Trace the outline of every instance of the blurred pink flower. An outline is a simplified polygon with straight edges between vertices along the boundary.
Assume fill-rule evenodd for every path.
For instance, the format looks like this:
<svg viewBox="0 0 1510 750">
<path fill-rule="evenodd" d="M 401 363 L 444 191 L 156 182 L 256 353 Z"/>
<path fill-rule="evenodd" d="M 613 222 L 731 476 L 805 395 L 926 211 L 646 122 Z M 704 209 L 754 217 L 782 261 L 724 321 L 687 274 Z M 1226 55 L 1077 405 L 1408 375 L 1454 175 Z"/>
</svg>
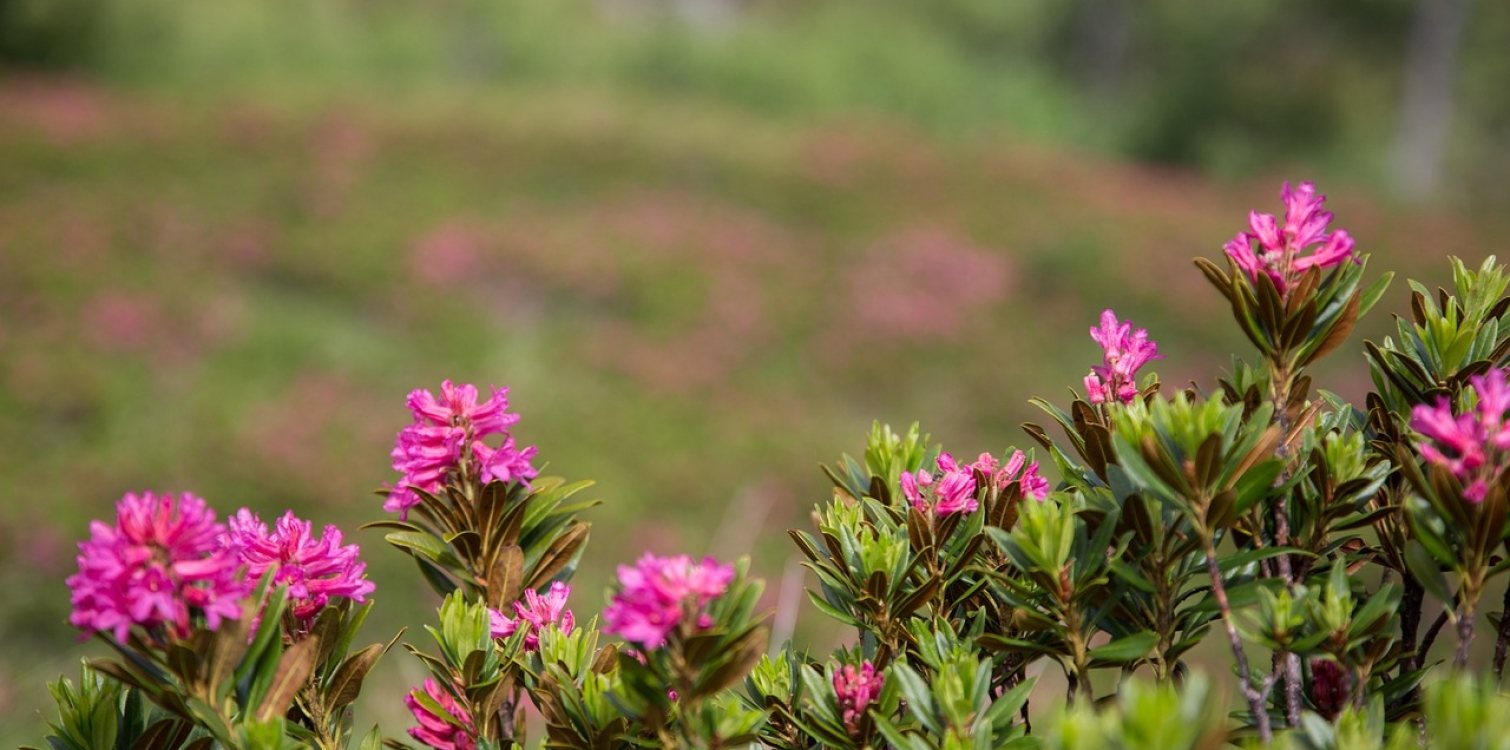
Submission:
<svg viewBox="0 0 1510 750">
<path fill-rule="evenodd" d="M 985 317 L 991 307 L 1011 293 L 1016 275 L 1008 259 L 1000 251 L 978 245 L 948 230 L 931 228 L 897 233 L 881 239 L 868 249 L 863 263 L 846 273 L 847 295 L 835 299 L 843 305 L 842 315 L 853 322 L 844 326 L 846 335 L 893 341 L 923 341 L 964 336 Z"/>
<path fill-rule="evenodd" d="M 1476 408 L 1456 417 L 1447 398 L 1439 398 L 1435 406 L 1420 404 L 1413 408 L 1411 426 L 1426 439 L 1417 444 L 1421 455 L 1429 462 L 1445 468 L 1463 483 L 1465 499 L 1477 503 L 1485 498 L 1490 483 L 1496 480 L 1510 462 L 1510 427 L 1505 424 L 1505 412 L 1510 409 L 1510 388 L 1505 370 L 1496 368 L 1480 376 L 1471 376 L 1469 390 L 1476 395 Z"/>
<path fill-rule="evenodd" d="M 538 650 L 539 644 L 539 632 L 549 625 L 557 625 L 562 633 L 570 633 L 574 626 L 574 614 L 564 606 L 571 589 L 568 584 L 558 581 L 551 584 L 547 593 L 543 596 L 533 589 L 524 592 L 525 601 L 512 603 L 518 619 L 511 619 L 498 610 L 490 610 L 492 634 L 493 638 L 507 638 L 513 635 L 522 624 L 528 630 L 523 644 L 526 651 Z"/>
<path fill-rule="evenodd" d="M 143 349 L 151 343 L 152 337 L 163 327 L 161 305 L 151 297 L 113 292 L 107 292 L 86 303 L 81 312 L 87 335 L 94 346 L 105 351 L 131 351 Z"/>
<path fill-rule="evenodd" d="M 863 662 L 858 670 L 854 665 L 845 665 L 833 675 L 833 683 L 845 728 L 852 734 L 858 731 L 858 723 L 868 706 L 877 699 L 884 685 L 884 673 L 877 671 L 869 660 Z"/>
<path fill-rule="evenodd" d="M 124 642 L 133 623 L 151 630 L 165 626 L 172 637 L 185 638 L 193 631 L 192 612 L 202 613 L 206 627 L 215 631 L 223 620 L 239 618 L 242 600 L 253 588 L 242 573 L 235 555 L 221 546 L 218 538 L 225 530 L 203 500 L 185 492 L 176 500 L 170 495 L 145 492 L 140 495 L 127 493 L 117 505 L 118 517 L 114 527 L 94 520 L 89 539 L 79 544 L 78 573 L 68 578 L 74 610 L 69 621 L 88 635 L 98 631 L 111 631 L 117 640 Z"/>
<path fill-rule="evenodd" d="M 256 514 L 243 507 L 236 515 L 228 519 L 228 532 L 222 540 L 248 567 L 248 578 L 254 582 L 270 569 L 275 570 L 271 583 L 288 585 L 289 603 L 293 614 L 306 628 L 332 596 L 345 597 L 361 603 L 376 586 L 364 577 L 365 564 L 358 560 L 359 549 L 357 545 L 342 546 L 343 535 L 334 525 L 327 525 L 320 539 L 313 538 L 311 522 L 298 519 L 290 510 L 277 521 L 271 533 Z"/>
<path fill-rule="evenodd" d="M 469 453 L 476 465 L 473 469 L 482 481 L 526 481 L 538 474 L 530 462 L 537 450 L 532 446 L 519 451 L 507 431 L 520 417 L 507 412 L 507 388 L 493 388 L 491 397 L 479 405 L 477 387 L 468 384 L 454 385 L 448 380 L 442 383 L 442 397 L 438 399 L 430 392 L 418 389 L 410 393 L 406 403 L 414 416 L 414 423 L 399 431 L 392 453 L 393 468 L 405 475 L 397 487 L 392 488 L 384 506 L 386 511 L 399 513 L 406 520 L 408 510 L 421 502 L 411 486 L 431 493 L 439 490 L 448 472 L 461 466 L 464 457 Z M 505 437 L 497 449 L 486 445 L 482 439 L 501 434 Z"/>
<path fill-rule="evenodd" d="M 1092 403 L 1106 403 L 1114 400 L 1123 403 L 1129 403 L 1138 396 L 1137 370 L 1152 360 L 1164 358 L 1157 351 L 1157 344 L 1149 339 L 1146 329 L 1133 330 L 1130 321 L 1118 321 L 1113 311 L 1108 309 L 1102 313 L 1100 327 L 1090 329 L 1091 336 L 1104 350 L 1103 364 L 1092 368 L 1093 372 L 1084 379 L 1088 400 Z"/>
<path fill-rule="evenodd" d="M 1286 219 L 1282 228 L 1274 216 L 1250 211 L 1250 230 L 1239 232 L 1235 238 L 1224 245 L 1224 250 L 1255 284 L 1260 274 L 1270 276 L 1282 296 L 1298 275 L 1311 268 L 1325 268 L 1338 265 L 1348 260 L 1358 262 L 1354 250 L 1354 241 L 1344 229 L 1327 234 L 1333 214 L 1321 209 L 1326 197 L 1316 193 L 1314 183 L 1304 182 L 1295 190 L 1286 182 L 1280 194 L 1286 208 Z M 1308 255 L 1301 255 L 1313 246 L 1320 244 Z"/>
<path fill-rule="evenodd" d="M 937 465 L 942 472 L 937 481 L 926 469 L 915 472 L 902 472 L 900 479 L 901 487 L 905 496 L 914 508 L 923 513 L 939 517 L 958 512 L 973 513 L 979 506 L 974 497 L 976 489 L 973 466 L 961 467 L 949 453 L 938 456 Z"/>
<path fill-rule="evenodd" d="M 415 276 L 436 287 L 451 287 L 478 274 L 481 259 L 486 248 L 487 236 L 482 230 L 460 223 L 448 222 L 418 238 L 412 245 L 409 261 L 410 270 Z"/>
<path fill-rule="evenodd" d="M 647 553 L 633 567 L 619 566 L 618 575 L 621 589 L 605 611 L 603 632 L 617 634 L 626 640 L 650 649 L 659 648 L 678 625 L 695 615 L 697 627 L 709 627 L 713 623 L 701 610 L 711 600 L 723 594 L 734 577 L 732 565 L 722 565 L 710 556 L 697 564 L 687 555 L 663 558 Z"/>
<path fill-rule="evenodd" d="M 408 729 L 409 734 L 416 739 L 439 750 L 473 750 L 476 746 L 475 727 L 469 713 L 458 704 L 454 697 L 432 679 L 427 678 L 422 688 L 417 688 L 405 697 L 405 702 L 419 725 Z"/>
</svg>

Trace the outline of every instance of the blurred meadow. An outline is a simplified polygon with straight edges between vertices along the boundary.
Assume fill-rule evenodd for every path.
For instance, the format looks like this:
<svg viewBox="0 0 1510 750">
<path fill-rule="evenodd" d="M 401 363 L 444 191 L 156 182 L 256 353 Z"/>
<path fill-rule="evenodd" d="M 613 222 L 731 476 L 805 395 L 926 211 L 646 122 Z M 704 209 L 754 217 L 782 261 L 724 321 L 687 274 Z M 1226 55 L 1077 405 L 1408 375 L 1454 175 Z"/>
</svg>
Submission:
<svg viewBox="0 0 1510 750">
<path fill-rule="evenodd" d="M 1434 285 L 1446 279 L 1448 254 L 1476 262 L 1500 249 L 1510 205 L 1510 4 L 1461 0 L 1250 0 L 1212 5 L 1184 0 L 828 0 L 444 0 L 224 0 L 0 0 L 0 561 L 0 744 L 40 741 L 48 681 L 91 652 L 65 625 L 75 542 L 129 490 L 193 490 L 223 515 L 246 505 L 269 519 L 288 507 L 361 543 L 377 592 L 370 641 L 425 621 L 435 603 L 404 558 L 357 525 L 384 515 L 372 489 L 397 478 L 388 457 L 411 388 L 437 389 L 443 379 L 509 387 L 520 443 L 538 445 L 545 474 L 596 480 L 593 533 L 571 602 L 581 619 L 598 611 L 615 566 L 648 551 L 753 557 L 772 609 L 796 587 L 787 535 L 829 491 L 818 465 L 861 450 L 872 420 L 922 427 L 957 455 L 1030 446 L 1018 424 L 1044 420 L 1026 401 L 1037 394 L 1062 402 L 1101 354 L 1086 332 L 1106 307 L 1148 329 L 1167 357 L 1156 366 L 1166 384 L 1211 386 L 1231 354 L 1251 351 L 1190 258 L 1216 258 L 1253 209 L 1274 214 L 1282 181 L 1315 180 L 1378 274 L 1391 268 Z M 1402 279 L 1318 377 L 1318 386 L 1358 400 L 1369 387 L 1360 342 L 1385 336 L 1409 295 Z M 400 697 L 422 670 L 397 650 L 369 688 L 359 725 L 406 726 Z M 838 634 L 804 625 L 794 636 L 825 651 Z"/>
</svg>

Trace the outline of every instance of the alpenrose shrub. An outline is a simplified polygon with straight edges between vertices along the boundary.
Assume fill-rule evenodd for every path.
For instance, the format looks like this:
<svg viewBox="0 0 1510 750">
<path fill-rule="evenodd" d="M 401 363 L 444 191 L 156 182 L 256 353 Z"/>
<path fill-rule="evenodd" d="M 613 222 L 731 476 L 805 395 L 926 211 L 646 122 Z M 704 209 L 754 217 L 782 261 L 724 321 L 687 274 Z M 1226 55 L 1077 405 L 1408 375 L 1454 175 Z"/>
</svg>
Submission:
<svg viewBox="0 0 1510 750">
<path fill-rule="evenodd" d="M 401 479 L 381 490 L 389 517 L 372 523 L 443 598 L 428 646 L 404 645 L 430 674 L 419 686 L 363 685 L 392 642 L 353 647 L 372 600 L 357 550 L 332 526 L 315 538 L 311 524 L 286 513 L 270 527 L 247 508 L 222 521 L 194 495 L 128 494 L 80 547 L 70 623 L 117 653 L 87 662 L 80 682 L 57 681 L 53 750 L 164 750 L 406 747 L 408 739 L 441 750 L 489 750 L 526 745 L 526 703 L 540 714 L 546 748 L 1211 748 L 1228 741 L 1313 748 L 1510 746 L 1510 702 L 1496 692 L 1510 641 L 1510 617 L 1484 599 L 1506 590 L 1510 447 L 1508 276 L 1492 257 L 1476 271 L 1453 259 L 1453 288 L 1432 291 L 1412 282 L 1409 318 L 1398 319 L 1398 337 L 1364 345 L 1375 389 L 1360 408 L 1314 388 L 1307 368 L 1339 347 L 1388 287 L 1389 274 L 1364 286 L 1365 261 L 1310 183 L 1283 189 L 1284 218 L 1257 213 L 1225 248 L 1227 266 L 1196 260 L 1258 352 L 1253 362 L 1236 359 L 1212 390 L 1162 391 L 1156 376 L 1138 374 L 1162 356 L 1149 333 L 1107 310 L 1090 333 L 1103 354 L 1068 405 L 1034 399 L 1064 434 L 1023 426 L 1063 479 L 1053 488 L 1030 453 L 1014 449 L 963 463 L 919 433 L 875 426 L 862 456 L 825 468 L 836 489 L 815 511 L 816 530 L 790 532 L 818 583 L 808 594 L 819 612 L 855 630 L 852 642 L 827 655 L 770 646 L 746 563 L 649 554 L 620 569 L 610 605 L 596 617 L 573 608 L 570 582 L 588 535 L 581 484 L 537 475 L 534 448 L 515 445 L 506 392 L 444 382 L 439 395 L 416 389 L 391 456 Z M 406 734 L 353 733 L 350 706 L 363 688 L 387 690 L 414 715 Z M 1234 704 L 1185 661 L 1208 635 L 1230 650 Z M 1035 691 L 1031 675 L 1051 664 L 1067 677 L 1067 695 Z M 1493 641 L 1492 662 L 1473 661 L 1476 638 Z"/>
</svg>

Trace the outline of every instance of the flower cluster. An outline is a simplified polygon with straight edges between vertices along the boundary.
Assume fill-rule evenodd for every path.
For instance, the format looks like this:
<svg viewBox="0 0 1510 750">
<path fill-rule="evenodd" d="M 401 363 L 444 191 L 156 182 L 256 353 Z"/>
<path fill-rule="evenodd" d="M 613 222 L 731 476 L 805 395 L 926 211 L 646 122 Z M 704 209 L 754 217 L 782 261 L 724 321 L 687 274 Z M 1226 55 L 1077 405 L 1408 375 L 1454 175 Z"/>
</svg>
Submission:
<svg viewBox="0 0 1510 750">
<path fill-rule="evenodd" d="M 223 539 L 225 546 L 235 551 L 248 569 L 247 574 L 252 581 L 258 580 L 270 569 L 275 571 L 271 580 L 273 585 L 287 585 L 291 612 L 306 628 L 332 596 L 349 598 L 359 603 L 375 589 L 375 585 L 364 577 L 365 564 L 357 560 L 359 549 L 357 545 L 342 546 L 343 536 L 335 526 L 327 525 L 319 539 L 312 536 L 312 523 L 297 518 L 291 510 L 277 520 L 271 533 L 257 515 L 244 508 L 228 520 L 228 530 Z"/>
<path fill-rule="evenodd" d="M 868 706 L 878 698 L 884 683 L 884 674 L 876 670 L 873 664 L 867 660 L 862 663 L 859 669 L 852 665 L 845 665 L 833 675 L 833 684 L 841 713 L 841 717 L 845 727 L 852 735 L 858 731 L 858 723 Z"/>
<path fill-rule="evenodd" d="M 626 640 L 651 649 L 659 648 L 679 625 L 694 618 L 697 627 L 706 628 L 713 624 L 702 610 L 708 602 L 724 593 L 733 579 L 735 571 L 731 565 L 722 565 L 710 556 L 699 563 L 684 555 L 662 558 L 647 553 L 633 567 L 619 566 L 618 573 L 621 590 L 605 610 L 603 632 L 618 634 Z"/>
<path fill-rule="evenodd" d="M 1505 423 L 1505 414 L 1510 408 L 1510 390 L 1504 369 L 1494 369 L 1483 375 L 1470 377 L 1470 391 L 1476 395 L 1476 408 L 1471 412 L 1455 416 L 1447 398 L 1439 398 L 1435 405 L 1416 405 L 1412 412 L 1411 427 L 1426 438 L 1418 444 L 1421 455 L 1431 463 L 1443 467 L 1464 483 L 1464 498 L 1472 502 L 1481 502 L 1487 495 L 1489 486 L 1510 462 L 1510 426 Z"/>
<path fill-rule="evenodd" d="M 1137 370 L 1150 361 L 1164 358 L 1158 352 L 1157 344 L 1149 339 L 1146 329 L 1133 329 L 1130 321 L 1118 321 L 1113 310 L 1103 310 L 1099 327 L 1090 329 L 1091 337 L 1102 347 L 1104 354 L 1103 365 L 1092 367 L 1093 372 L 1084 378 L 1088 401 L 1096 404 L 1114 402 L 1129 403 L 1137 397 L 1138 389 L 1136 380 Z"/>
<path fill-rule="evenodd" d="M 1334 214 L 1321 209 L 1326 197 L 1316 193 L 1314 184 L 1305 181 L 1295 190 L 1286 182 L 1280 194 L 1286 209 L 1286 218 L 1282 228 L 1274 216 L 1250 211 L 1250 229 L 1239 233 L 1235 238 L 1224 245 L 1224 250 L 1255 284 L 1261 274 L 1271 278 L 1278 292 L 1283 296 L 1299 275 L 1312 268 L 1328 268 L 1356 258 L 1353 239 L 1343 230 L 1327 233 Z M 1308 256 L 1305 251 L 1318 245 Z"/>
<path fill-rule="evenodd" d="M 191 615 L 202 614 L 206 628 L 215 631 L 223 620 L 241 616 L 241 601 L 252 588 L 239 566 L 236 554 L 219 543 L 224 529 L 201 498 L 185 493 L 175 499 L 171 494 L 126 494 L 117 505 L 118 516 L 114 527 L 94 520 L 89 539 L 79 544 L 78 573 L 66 579 L 72 593 L 71 623 L 88 634 L 109 630 L 118 641 L 125 641 L 133 623 L 152 631 L 165 627 L 169 636 L 186 639 L 192 631 Z"/>
<path fill-rule="evenodd" d="M 551 584 L 547 593 L 543 596 L 533 589 L 525 591 L 525 602 L 514 602 L 513 607 L 518 618 L 511 618 L 496 610 L 490 610 L 492 637 L 497 638 L 509 638 L 522 626 L 527 629 L 523 647 L 527 652 L 539 649 L 539 632 L 549 625 L 557 625 L 562 633 L 570 633 L 574 626 L 574 614 L 564 606 L 571 589 L 568 584 L 558 581 Z"/>
<path fill-rule="evenodd" d="M 975 497 L 976 485 L 975 474 L 972 466 L 960 466 L 950 454 L 944 453 L 937 458 L 937 466 L 942 473 L 937 480 L 926 470 L 901 473 L 900 482 L 904 494 L 913 507 L 922 513 L 940 517 L 958 512 L 965 513 L 973 512 L 979 507 Z"/>
<path fill-rule="evenodd" d="M 990 483 L 991 487 L 1000 490 L 1015 482 L 1019 484 L 1023 495 L 1039 501 L 1047 496 L 1050 488 L 1047 480 L 1038 474 L 1038 462 L 1027 464 L 1025 453 L 1016 450 L 1004 465 L 988 453 L 982 453 L 973 464 L 962 465 L 947 452 L 937 458 L 938 477 L 927 471 L 903 472 L 900 477 L 901 490 L 909 503 L 920 512 L 936 517 L 942 517 L 954 513 L 972 513 L 979 507 L 976 497 L 979 477 Z"/>
<path fill-rule="evenodd" d="M 426 679 L 422 688 L 417 688 L 404 698 L 418 725 L 408 729 L 409 734 L 417 740 L 440 750 L 473 750 L 476 746 L 475 727 L 469 714 L 452 696 L 433 679 Z"/>
<path fill-rule="evenodd" d="M 1027 463 L 1026 456 L 1022 451 L 1016 450 L 1004 464 L 999 464 L 996 458 L 987 453 L 982 453 L 970 467 L 982 475 L 990 478 L 993 486 L 1000 491 L 1014 482 L 1020 484 L 1022 496 L 1041 501 L 1048 495 L 1050 488 L 1048 480 L 1040 475 L 1038 462 Z"/>
<path fill-rule="evenodd" d="M 393 468 L 405 475 L 398 485 L 391 489 L 384 507 L 386 511 L 399 513 L 406 520 L 408 510 L 421 502 L 413 487 L 430 493 L 438 491 L 450 471 L 463 467 L 481 481 L 526 481 L 538 474 L 530 462 L 537 450 L 532 446 L 519 450 L 507 429 L 520 419 L 518 415 L 507 413 L 507 389 L 493 388 L 491 397 L 479 405 L 477 387 L 468 384 L 454 385 L 448 380 L 442 383 L 441 399 L 422 389 L 413 390 L 406 401 L 415 421 L 399 432 L 392 452 Z M 487 445 L 483 439 L 503 435 L 502 443 L 496 449 Z"/>
</svg>

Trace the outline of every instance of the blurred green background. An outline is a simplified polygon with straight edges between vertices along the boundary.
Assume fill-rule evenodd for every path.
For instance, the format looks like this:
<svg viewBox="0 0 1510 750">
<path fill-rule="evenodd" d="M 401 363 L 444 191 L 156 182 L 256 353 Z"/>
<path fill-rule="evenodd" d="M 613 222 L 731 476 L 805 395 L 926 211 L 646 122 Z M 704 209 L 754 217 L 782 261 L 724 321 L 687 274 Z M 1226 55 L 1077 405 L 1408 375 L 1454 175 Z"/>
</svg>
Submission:
<svg viewBox="0 0 1510 750">
<path fill-rule="evenodd" d="M 537 444 L 548 474 L 597 480 L 594 532 L 571 603 L 582 621 L 600 609 L 614 567 L 646 551 L 752 555 L 775 610 L 795 555 L 784 535 L 829 494 L 817 464 L 859 451 L 872 419 L 923 427 L 960 455 L 1022 447 L 1033 394 L 1063 400 L 1101 354 L 1085 332 L 1108 306 L 1150 330 L 1168 358 L 1156 366 L 1166 383 L 1207 385 L 1245 343 L 1189 258 L 1217 257 L 1252 209 L 1277 213 L 1281 181 L 1313 179 L 1374 264 L 1439 284 L 1450 253 L 1475 262 L 1498 249 L 1510 203 L 1510 4 L 1464 0 L 1019 0 L 549 0 L 222 0 L 0 0 L 0 624 L 0 744 L 39 743 L 48 681 L 93 651 L 63 624 L 75 544 L 126 490 L 193 490 L 223 514 L 247 505 L 269 519 L 288 507 L 361 543 L 378 589 L 371 641 L 424 621 L 434 602 L 403 557 L 355 526 L 383 514 L 371 489 L 396 478 L 387 459 L 411 388 L 437 390 L 442 379 L 509 386 L 521 442 Z M 400 695 L 423 677 L 410 656 L 391 653 L 357 720 L 398 733 L 406 725 Z M 1318 375 L 1318 385 L 1356 399 L 1369 387 L 1358 344 L 1390 329 L 1382 309 Z M 795 638 L 826 650 L 839 634 L 804 624 Z M 1404 311 L 1407 291 L 1398 281 L 1382 307 Z"/>
</svg>

